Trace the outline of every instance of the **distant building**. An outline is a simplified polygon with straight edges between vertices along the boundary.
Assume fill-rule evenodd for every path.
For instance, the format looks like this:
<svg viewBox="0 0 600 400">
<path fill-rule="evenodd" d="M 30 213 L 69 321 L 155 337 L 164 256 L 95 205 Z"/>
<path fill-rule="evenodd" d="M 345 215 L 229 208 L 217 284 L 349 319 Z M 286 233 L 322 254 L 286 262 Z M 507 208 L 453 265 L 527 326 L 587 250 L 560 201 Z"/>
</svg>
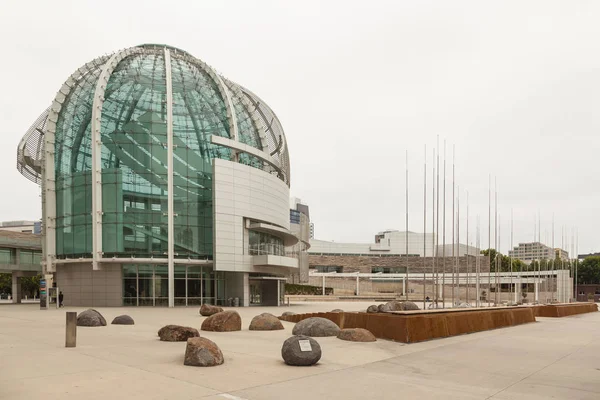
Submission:
<svg viewBox="0 0 600 400">
<path fill-rule="evenodd" d="M 10 221 L 0 222 L 0 230 L 5 231 L 19 232 L 24 233 L 28 233 L 41 234 L 41 221 L 36 221 L 18 220 L 16 221 Z"/>
<path fill-rule="evenodd" d="M 310 242 L 311 228 L 309 207 L 297 198 L 292 198 L 290 202 L 290 230 L 299 240 L 295 245 L 287 248 L 286 251 L 293 257 L 298 258 L 298 270 L 291 273 L 289 277 L 290 282 L 295 283 L 304 283 L 308 282 L 308 274 L 309 266 L 307 250 L 310 248 Z"/>
<path fill-rule="evenodd" d="M 568 252 L 559 248 L 553 248 L 542 243 L 538 242 L 532 242 L 528 243 L 521 243 L 509 251 L 509 256 L 520 260 L 527 264 L 529 264 L 534 261 L 547 260 L 552 260 L 558 257 L 559 259 L 568 260 Z"/>
<path fill-rule="evenodd" d="M 600 252 L 595 252 L 597 253 L 580 254 L 578 255 L 578 259 L 579 261 L 583 261 L 585 258 L 595 256 L 600 256 Z"/>
<path fill-rule="evenodd" d="M 311 222 L 310 225 L 310 239 L 314 239 L 314 223 Z"/>
</svg>

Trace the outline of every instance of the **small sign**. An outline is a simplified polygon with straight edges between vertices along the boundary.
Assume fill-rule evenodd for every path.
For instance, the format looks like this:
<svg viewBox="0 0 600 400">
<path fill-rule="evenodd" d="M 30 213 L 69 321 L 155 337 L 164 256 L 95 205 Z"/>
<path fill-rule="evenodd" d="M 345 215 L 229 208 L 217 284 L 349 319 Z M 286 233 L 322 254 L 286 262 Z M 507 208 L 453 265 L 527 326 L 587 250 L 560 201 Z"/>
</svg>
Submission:
<svg viewBox="0 0 600 400">
<path fill-rule="evenodd" d="M 302 352 L 307 352 L 312 351 L 312 348 L 309 340 L 299 340 L 299 342 L 300 348 Z"/>
</svg>

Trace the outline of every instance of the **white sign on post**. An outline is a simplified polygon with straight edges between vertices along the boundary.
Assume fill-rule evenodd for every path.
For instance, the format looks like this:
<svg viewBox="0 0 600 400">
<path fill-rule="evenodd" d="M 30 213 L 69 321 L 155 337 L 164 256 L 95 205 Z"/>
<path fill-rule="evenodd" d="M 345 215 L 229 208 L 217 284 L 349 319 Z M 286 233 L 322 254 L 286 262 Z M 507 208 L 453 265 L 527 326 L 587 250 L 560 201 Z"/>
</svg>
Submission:
<svg viewBox="0 0 600 400">
<path fill-rule="evenodd" d="M 312 351 L 312 348 L 309 340 L 299 340 L 299 342 L 300 348 L 302 352 L 307 352 Z"/>
</svg>

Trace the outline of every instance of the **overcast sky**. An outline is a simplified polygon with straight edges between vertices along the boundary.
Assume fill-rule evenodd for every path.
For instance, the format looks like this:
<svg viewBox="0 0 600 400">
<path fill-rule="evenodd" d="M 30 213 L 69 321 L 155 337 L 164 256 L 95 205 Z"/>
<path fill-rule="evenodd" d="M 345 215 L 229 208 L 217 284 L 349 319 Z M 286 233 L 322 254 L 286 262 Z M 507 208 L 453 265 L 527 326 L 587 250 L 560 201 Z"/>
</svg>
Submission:
<svg viewBox="0 0 600 400">
<path fill-rule="evenodd" d="M 163 43 L 182 48 L 216 68 L 221 74 L 251 89 L 273 108 L 283 124 L 291 152 L 291 194 L 309 204 L 317 238 L 337 241 L 370 242 L 376 232 L 389 228 L 405 230 L 405 155 L 408 151 L 409 185 L 409 230 L 423 231 L 423 176 L 424 148 L 427 144 L 428 186 L 431 190 L 432 151 L 438 137 L 447 143 L 447 241 L 452 233 L 452 147 L 456 146 L 456 180 L 461 198 L 461 240 L 466 237 L 466 192 L 469 192 L 469 237 L 473 243 L 477 214 L 481 217 L 482 247 L 487 247 L 488 178 L 497 179 L 501 251 L 506 251 L 510 243 L 510 212 L 514 212 L 514 242 L 533 241 L 535 216 L 540 213 L 542 240 L 551 245 L 553 214 L 555 221 L 555 245 L 561 245 L 561 227 L 579 230 L 579 252 L 600 251 L 598 236 L 600 191 L 600 139 L 597 133 L 600 125 L 600 2 L 588 1 L 299 1 L 88 1 L 40 1 L 4 0 L 0 5 L 0 34 L 3 39 L 0 102 L 0 168 L 1 174 L 0 221 L 41 218 L 40 189 L 16 171 L 16 147 L 27 128 L 50 103 L 63 82 L 79 66 L 101 54 L 143 43 Z M 431 231 L 431 206 L 429 202 L 427 230 Z"/>
</svg>

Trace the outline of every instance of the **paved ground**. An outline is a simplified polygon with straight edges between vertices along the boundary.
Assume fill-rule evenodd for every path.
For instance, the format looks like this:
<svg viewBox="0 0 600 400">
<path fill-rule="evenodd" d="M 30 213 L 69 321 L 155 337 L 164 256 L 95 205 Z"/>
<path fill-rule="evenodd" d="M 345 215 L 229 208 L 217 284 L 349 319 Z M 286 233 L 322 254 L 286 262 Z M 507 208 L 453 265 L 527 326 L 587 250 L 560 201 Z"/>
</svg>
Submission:
<svg viewBox="0 0 600 400">
<path fill-rule="evenodd" d="M 243 320 L 244 331 L 225 333 L 200 332 L 220 346 L 225 356 L 225 364 L 219 367 L 201 368 L 183 366 L 185 343 L 165 343 L 158 340 L 156 333 L 161 326 L 171 323 L 199 327 L 203 319 L 194 308 L 99 308 L 109 322 L 118 314 L 127 313 L 136 319 L 136 326 L 110 326 L 99 328 L 78 328 L 78 348 L 64 349 L 64 322 L 67 309 L 40 311 L 38 305 L 0 305 L 0 399 L 200 399 L 212 400 L 235 399 L 446 399 L 600 399 L 600 312 L 560 319 L 539 318 L 538 323 L 409 345 L 380 340 L 374 343 L 352 343 L 333 338 L 318 338 L 324 352 L 321 362 L 313 367 L 292 367 L 284 365 L 280 355 L 281 344 L 290 335 L 293 324 L 284 322 L 285 331 L 263 332 L 247 331 L 251 317 L 263 312 L 281 313 L 287 309 L 297 312 L 365 309 L 366 303 L 304 303 L 285 308 L 238 308 Z"/>
</svg>

